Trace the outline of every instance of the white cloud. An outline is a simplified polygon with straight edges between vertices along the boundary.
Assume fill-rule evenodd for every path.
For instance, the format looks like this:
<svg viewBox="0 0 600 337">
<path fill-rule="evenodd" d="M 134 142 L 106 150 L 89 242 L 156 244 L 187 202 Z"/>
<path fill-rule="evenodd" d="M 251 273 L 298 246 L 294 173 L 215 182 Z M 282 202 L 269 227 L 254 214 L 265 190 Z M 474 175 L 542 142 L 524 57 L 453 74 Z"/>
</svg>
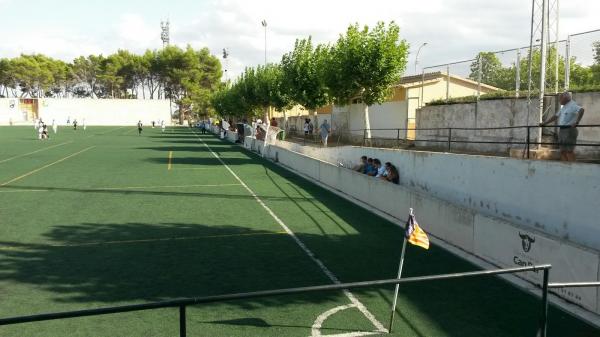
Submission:
<svg viewBox="0 0 600 337">
<path fill-rule="evenodd" d="M 214 54 L 220 57 L 222 48 L 228 48 L 230 52 L 229 67 L 230 76 L 238 75 L 244 67 L 264 63 L 264 31 L 260 23 L 265 18 L 268 23 L 268 57 L 271 62 L 277 62 L 282 54 L 290 50 L 296 39 L 312 35 L 314 42 L 334 42 L 349 24 L 357 22 L 371 25 L 379 21 L 395 21 L 401 26 L 401 34 L 412 46 L 408 73 L 414 69 L 414 55 L 421 42 L 429 42 L 420 57 L 421 65 L 430 65 L 471 58 L 481 51 L 490 51 L 525 46 L 529 41 L 530 2 L 521 0 L 490 1 L 478 0 L 425 0 L 410 2 L 391 0 L 366 1 L 362 0 L 331 1 L 319 0 L 286 1 L 266 0 L 246 1 L 242 0 L 208 0 L 197 6 L 178 6 L 175 0 L 170 6 L 172 43 L 182 46 L 189 44 L 196 48 L 209 47 Z M 98 53 L 109 54 L 122 47 L 139 53 L 147 48 L 161 48 L 158 17 L 166 17 L 157 7 L 152 15 L 139 13 L 130 9 L 106 26 L 99 25 L 77 29 L 67 28 L 60 22 L 55 22 L 47 29 L 21 28 L 3 36 L 0 42 L 1 56 L 14 56 L 21 52 L 42 52 L 51 56 L 69 59 L 81 54 Z M 561 6 L 561 35 L 600 27 L 594 13 L 600 12 L 600 2 L 573 0 Z M 591 53 L 588 42 L 579 44 L 576 51 L 582 54 Z M 0 8 L 7 5 L 11 0 L 0 0 Z M 505 55 L 507 63 L 511 57 Z"/>
<path fill-rule="evenodd" d="M 115 28 L 117 41 L 121 48 L 125 48 L 138 51 L 153 47 L 156 45 L 156 41 L 160 36 L 157 26 L 152 26 L 145 21 L 143 17 L 137 14 L 125 14 L 121 16 L 119 21 Z"/>
</svg>

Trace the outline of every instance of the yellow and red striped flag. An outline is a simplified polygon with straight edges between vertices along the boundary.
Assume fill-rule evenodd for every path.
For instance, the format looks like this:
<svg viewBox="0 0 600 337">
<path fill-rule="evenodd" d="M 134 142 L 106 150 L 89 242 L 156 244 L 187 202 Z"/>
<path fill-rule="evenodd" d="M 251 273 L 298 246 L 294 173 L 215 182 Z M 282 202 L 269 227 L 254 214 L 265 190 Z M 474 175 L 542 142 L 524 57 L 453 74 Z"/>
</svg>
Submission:
<svg viewBox="0 0 600 337">
<path fill-rule="evenodd" d="M 421 229 L 416 220 L 414 214 L 410 214 L 406 226 L 406 237 L 409 242 L 414 245 L 421 247 L 425 249 L 429 249 L 429 240 L 427 235 L 424 230 Z"/>
</svg>

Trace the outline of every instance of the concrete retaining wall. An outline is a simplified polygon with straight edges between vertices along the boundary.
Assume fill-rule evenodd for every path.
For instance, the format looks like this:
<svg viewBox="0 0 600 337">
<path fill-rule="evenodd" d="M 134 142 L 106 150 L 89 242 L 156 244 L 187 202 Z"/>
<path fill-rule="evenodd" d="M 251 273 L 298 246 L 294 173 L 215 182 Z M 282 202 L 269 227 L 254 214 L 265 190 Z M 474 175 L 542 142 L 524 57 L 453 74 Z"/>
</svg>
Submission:
<svg viewBox="0 0 600 337">
<path fill-rule="evenodd" d="M 336 165 L 341 164 L 346 167 L 353 167 L 362 155 L 379 159 L 383 162 L 389 161 L 398 167 L 401 184 L 430 195 L 473 210 L 479 213 L 500 218 L 532 230 L 536 230 L 557 238 L 570 241 L 589 248 L 600 250 L 600 222 L 597 215 L 600 208 L 600 172 L 597 165 L 581 163 L 566 163 L 551 161 L 519 160 L 510 158 L 452 154 L 433 152 L 356 147 L 317 148 L 285 142 L 278 142 L 277 146 L 307 155 Z"/>
<path fill-rule="evenodd" d="M 432 195 L 417 187 L 400 186 L 376 179 L 307 155 L 276 145 L 266 146 L 264 156 L 275 160 L 292 170 L 372 207 L 397 219 L 400 224 L 406 217 L 407 210 L 411 207 L 416 210 L 420 224 L 428 233 L 469 253 L 501 267 L 511 267 L 547 263 L 552 263 L 551 282 L 600 281 L 600 254 L 598 250 L 588 249 L 530 228 L 525 228 L 516 223 L 483 214 L 475 209 L 446 201 Z M 564 291 L 557 291 L 557 295 L 596 313 L 600 313 L 598 291 L 594 288 L 575 288 Z M 246 148 L 258 152 L 263 152 L 263 142 L 247 137 L 244 144 Z M 541 273 L 530 272 L 519 276 L 538 285 L 541 281 Z"/>
<path fill-rule="evenodd" d="M 528 113 L 528 102 L 526 98 L 513 99 L 482 100 L 477 104 L 473 103 L 426 106 L 417 111 L 417 125 L 419 129 L 434 128 L 487 128 L 503 126 L 514 126 L 537 125 L 539 120 L 539 112 L 534 101 Z M 491 130 L 471 131 L 454 129 L 452 133 L 452 139 L 456 141 L 476 141 L 525 142 L 527 136 L 526 129 Z M 591 93 L 573 93 L 573 99 L 586 110 L 584 117 L 581 122 L 582 125 L 600 125 L 600 93 L 593 92 Z M 507 153 L 511 148 L 518 149 L 523 149 L 525 145 L 479 144 L 453 143 L 452 148 L 458 150 L 503 153 Z M 417 139 L 443 141 L 441 142 L 416 142 L 416 146 L 442 148 L 447 148 L 448 131 L 444 130 L 435 131 L 423 130 L 417 130 Z M 578 143 L 585 143 L 600 144 L 600 127 L 595 128 L 579 128 L 579 134 Z M 600 148 L 579 146 L 576 151 L 579 155 L 590 156 L 600 155 Z M 553 98 L 548 98 L 545 103 L 548 114 L 552 114 L 555 109 Z M 532 128 L 530 139 L 535 142 L 540 131 L 538 128 Z M 552 133 L 557 131 L 549 127 L 544 133 Z"/>
</svg>

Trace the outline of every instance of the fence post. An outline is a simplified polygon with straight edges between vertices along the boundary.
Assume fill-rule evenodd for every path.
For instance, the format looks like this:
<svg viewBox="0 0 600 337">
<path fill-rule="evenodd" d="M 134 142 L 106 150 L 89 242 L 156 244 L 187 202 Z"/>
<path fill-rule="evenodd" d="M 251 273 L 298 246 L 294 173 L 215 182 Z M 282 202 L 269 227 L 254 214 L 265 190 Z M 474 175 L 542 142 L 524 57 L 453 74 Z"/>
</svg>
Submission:
<svg viewBox="0 0 600 337">
<path fill-rule="evenodd" d="M 452 128 L 448 128 L 448 152 L 451 152 L 452 133 Z"/>
<path fill-rule="evenodd" d="M 530 131 L 531 127 L 529 126 L 527 126 L 527 130 L 526 147 L 526 155 L 527 159 L 530 159 Z"/>
<path fill-rule="evenodd" d="M 366 146 L 366 131 L 368 130 L 364 129 L 363 130 L 363 147 Z"/>
<path fill-rule="evenodd" d="M 400 144 L 400 129 L 397 129 L 397 145 L 399 148 Z"/>
<path fill-rule="evenodd" d="M 542 292 L 542 310 L 540 326 L 539 335 L 541 337 L 547 337 L 548 313 L 548 293 L 549 271 L 551 271 L 547 268 L 548 269 L 544 269 L 543 279 Z"/>
<path fill-rule="evenodd" d="M 180 333 L 180 337 L 186 337 L 186 307 L 185 305 L 181 305 L 180 307 L 179 305 L 179 321 Z"/>
</svg>

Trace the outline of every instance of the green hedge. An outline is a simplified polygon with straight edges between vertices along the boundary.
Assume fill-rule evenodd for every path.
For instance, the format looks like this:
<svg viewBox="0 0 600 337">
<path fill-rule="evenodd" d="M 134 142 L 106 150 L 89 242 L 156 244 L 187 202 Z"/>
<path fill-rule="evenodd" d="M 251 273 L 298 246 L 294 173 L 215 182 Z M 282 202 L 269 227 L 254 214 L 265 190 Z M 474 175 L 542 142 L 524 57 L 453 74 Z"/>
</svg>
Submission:
<svg viewBox="0 0 600 337">
<path fill-rule="evenodd" d="M 433 100 L 425 105 L 441 105 L 462 104 L 475 103 L 477 100 L 477 96 L 473 95 L 471 96 L 467 96 L 447 99 L 441 99 Z M 491 93 L 480 95 L 480 100 L 510 99 L 514 99 L 516 95 L 516 91 L 499 91 Z M 574 93 L 595 92 L 600 92 L 600 85 L 589 85 L 585 86 L 581 86 L 570 88 L 569 91 Z M 528 91 L 519 91 L 519 98 L 526 98 L 528 95 Z M 539 95 L 539 91 L 536 90 L 531 93 L 533 97 L 537 97 Z"/>
</svg>

